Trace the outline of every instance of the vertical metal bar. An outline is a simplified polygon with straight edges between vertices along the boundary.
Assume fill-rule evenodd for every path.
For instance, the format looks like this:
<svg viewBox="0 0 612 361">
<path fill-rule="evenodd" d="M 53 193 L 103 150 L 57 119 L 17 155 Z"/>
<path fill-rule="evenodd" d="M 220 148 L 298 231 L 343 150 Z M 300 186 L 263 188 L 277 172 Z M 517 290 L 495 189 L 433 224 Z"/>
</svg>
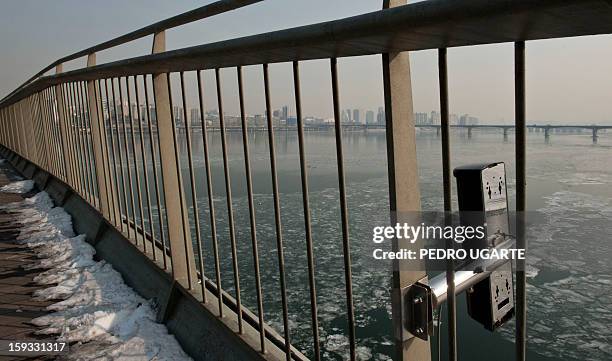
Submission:
<svg viewBox="0 0 612 361">
<path fill-rule="evenodd" d="M 128 105 L 128 110 L 130 125 L 130 131 L 132 148 L 132 152 L 134 167 L 134 171 L 136 187 L 137 199 L 139 207 L 139 211 L 142 234 L 141 233 L 142 238 L 143 250 L 146 255 L 147 250 L 146 247 L 146 241 L 144 223 L 144 214 L 142 202 L 142 197 L 140 177 L 136 152 L 137 151 L 136 142 L 136 138 L 134 132 L 134 115 L 132 111 L 129 81 L 129 77 L 125 77 L 126 90 Z M 138 229 L 136 215 L 136 209 L 133 207 L 135 240 L 138 244 Z M 136 104 L 137 109 L 138 111 L 138 104 Z M 133 80 L 136 81 L 134 76 Z"/>
<path fill-rule="evenodd" d="M 62 118 L 60 117 L 60 113 L 58 101 L 58 96 L 57 92 L 58 86 L 50 88 L 50 97 L 49 102 L 50 110 L 52 114 L 53 118 L 53 123 L 57 145 L 58 149 L 56 149 L 59 165 L 58 163 L 59 172 L 63 174 L 63 180 L 68 184 L 69 175 L 66 154 L 64 151 L 64 144 L 65 140 L 63 136 L 62 127 Z"/>
<path fill-rule="evenodd" d="M 111 104 L 111 99 L 109 96 L 108 87 L 109 89 L 108 79 L 104 79 L 104 84 L 108 115 L 108 131 L 104 131 L 108 133 L 109 143 L 109 151 L 110 155 L 109 158 L 112 180 L 114 183 L 115 192 L 113 194 L 113 198 L 115 213 L 114 221 L 116 227 L 123 229 L 121 219 L 121 206 L 120 189 L 118 181 L 119 172 L 117 170 L 117 163 L 115 155 L 116 154 L 113 136 L 113 128 L 112 117 L 114 112 L 116 116 L 114 98 Z"/>
<path fill-rule="evenodd" d="M 48 118 L 51 140 L 52 144 L 51 145 L 52 149 L 55 175 L 60 179 L 64 179 L 64 174 L 62 174 L 62 170 L 61 166 L 60 157 L 58 150 L 58 145 L 61 145 L 61 141 L 57 138 L 57 129 L 55 119 L 55 114 L 54 109 L 52 105 L 51 100 L 53 96 L 52 91 L 53 88 L 50 87 L 46 89 L 45 96 L 45 105 L 46 111 Z"/>
<path fill-rule="evenodd" d="M 240 290 L 240 282 L 237 256 L 237 251 L 234 224 L 232 197 L 231 185 L 227 152 L 226 135 L 223 110 L 223 106 L 221 88 L 221 82 L 219 68 L 215 68 L 215 74 L 220 127 L 223 163 L 226 194 L 226 200 L 228 212 L 228 220 L 232 258 L 232 263 L 234 278 L 234 283 L 236 292 L 235 299 L 236 297 L 239 333 L 243 332 L 241 299 Z"/>
<path fill-rule="evenodd" d="M 128 182 L 127 186 L 128 186 L 131 210 L 132 216 L 134 221 L 134 225 L 136 224 L 135 205 L 133 190 L 132 174 L 130 162 L 129 152 L 129 148 L 125 115 L 123 108 L 124 103 L 123 99 L 123 94 L 121 84 L 121 78 L 118 78 L 118 88 L 120 100 L 122 111 L 122 123 L 124 148 L 127 168 Z M 129 212 L 126 211 L 127 221 L 128 237 L 129 239 L 130 230 L 132 227 L 129 215 Z M 134 241 L 136 245 L 138 242 L 138 238 L 136 230 L 136 226 L 132 231 L 134 232 Z M 131 112 L 130 108 L 130 104 L 128 104 L 128 117 Z M 126 78 L 126 88 L 127 86 L 127 76 Z"/>
<path fill-rule="evenodd" d="M 515 43 L 515 129 L 516 186 L 517 236 L 517 249 L 526 248 L 525 229 L 526 191 L 526 118 L 525 85 L 525 41 L 520 41 Z M 526 356 L 527 311 L 526 304 L 526 286 L 525 259 L 517 260 L 516 282 L 517 280 L 517 292 L 516 297 L 517 307 L 516 340 L 515 338 L 516 352 L 516 359 L 519 361 L 524 361 Z"/>
<path fill-rule="evenodd" d="M 172 112 L 170 112 L 171 129 L 173 138 L 174 159 L 175 159 L 174 165 L 176 177 L 178 193 L 178 204 L 180 212 L 175 215 L 180 217 L 182 228 L 182 241 L 183 253 L 182 258 L 185 262 L 186 270 L 186 283 L 185 287 L 190 290 L 193 288 L 193 279 L 192 275 L 196 273 L 193 262 L 194 256 L 191 240 L 189 224 L 184 192 L 179 148 L 177 132 L 178 133 L 176 120 Z M 170 74 L 166 73 L 167 85 L 169 110 L 173 110 L 173 105 L 171 87 Z M 173 267 L 176 262 L 173 254 Z"/>
<path fill-rule="evenodd" d="M 55 133 L 53 125 L 54 125 L 52 112 L 50 112 L 49 103 L 51 88 L 46 88 L 43 94 L 43 100 L 42 104 L 46 120 L 48 135 L 49 149 L 51 160 L 51 166 L 53 173 L 56 177 L 61 179 L 61 175 L 58 167 L 57 148 L 58 141 L 55 137 L 56 133 Z"/>
<path fill-rule="evenodd" d="M 331 69 L 332 89 L 336 145 L 338 175 L 340 199 L 341 219 L 343 242 L 343 250 L 345 274 L 345 280 L 347 307 L 347 313 L 350 349 L 350 359 L 355 361 L 356 357 L 355 322 L 353 298 L 351 264 L 349 236 L 348 217 L 348 212 L 346 198 L 344 166 L 342 139 L 342 135 L 341 116 L 339 102 L 339 92 L 337 68 L 337 58 L 330 58 Z"/>
<path fill-rule="evenodd" d="M 89 181 L 90 196 L 93 207 L 99 209 L 96 198 L 96 187 L 97 189 L 96 179 L 92 172 L 97 172 L 95 164 L 91 151 L 91 141 L 88 129 L 88 121 L 90 114 L 88 113 L 87 106 L 86 87 L 84 82 L 79 82 L 78 87 L 80 106 L 82 110 L 81 125 L 80 129 L 84 147 L 84 151 L 87 164 L 87 177 Z"/>
<path fill-rule="evenodd" d="M 96 86 L 97 82 L 99 86 L 99 80 L 91 80 L 86 82 L 89 114 L 91 144 L 93 153 L 93 161 L 96 172 L 96 178 L 98 194 L 98 201 L 101 213 L 108 219 L 111 220 L 112 194 L 112 189 L 110 183 L 110 178 L 106 160 L 108 158 L 107 149 L 105 146 L 105 135 L 103 126 L 104 122 L 103 118 L 104 116 L 101 104 L 102 99 L 102 94 L 97 91 Z M 93 53 L 88 55 L 87 66 L 90 67 L 96 65 L 96 55 Z M 98 102 L 98 95 L 100 100 Z"/>
<path fill-rule="evenodd" d="M 316 294 L 315 267 L 311 225 L 311 217 L 309 203 L 309 194 L 307 168 L 305 150 L 301 100 L 301 93 L 298 61 L 293 61 L 293 68 L 294 92 L 295 96 L 297 125 L 300 165 L 301 182 L 304 217 L 308 271 L 310 297 L 312 328 L 313 334 L 314 356 L 316 361 L 320 361 L 320 349 L 318 323 L 318 315 Z"/>
<path fill-rule="evenodd" d="M 188 165 L 194 217 L 194 222 L 196 237 L 197 253 L 199 258 L 198 267 L 198 271 L 200 272 L 201 282 L 202 301 L 206 302 L 206 292 L 205 284 L 206 278 L 204 272 L 204 263 L 202 249 L 201 231 L 200 226 L 198 206 L 197 202 L 196 183 L 193 162 L 191 135 L 191 123 L 187 115 L 187 107 L 184 80 L 184 72 L 180 72 L 180 80 L 184 118 L 186 138 L 186 144 L 188 159 Z"/>
<path fill-rule="evenodd" d="M 49 124 L 45 106 L 44 105 L 46 90 L 45 88 L 35 95 L 38 112 L 38 116 L 39 138 L 37 142 L 39 145 L 40 156 L 42 157 L 44 166 L 48 173 L 54 174 L 52 157 L 53 155 L 51 151 L 51 144 Z"/>
<path fill-rule="evenodd" d="M 84 189 L 84 198 L 92 205 L 91 192 L 91 183 L 90 185 L 88 170 L 89 170 L 88 157 L 85 147 L 85 143 L 83 133 L 83 126 L 82 122 L 84 117 L 84 112 L 82 106 L 82 101 L 80 91 L 80 82 L 74 82 L 72 85 L 76 115 L 74 120 L 76 140 L 81 162 L 79 166 L 82 174 Z"/>
<path fill-rule="evenodd" d="M 119 162 L 118 166 L 120 170 L 121 181 L 122 189 L 123 211 L 125 211 L 126 218 L 129 222 L 129 216 L 126 185 L 124 168 L 123 163 L 123 158 L 121 148 L 121 143 L 119 131 L 119 113 L 116 105 L 115 84 L 114 79 L 111 78 L 111 90 L 113 101 L 113 106 L 115 110 L 115 127 L 116 143 L 117 145 L 116 150 L 119 157 Z M 120 213 L 120 219 L 121 231 L 124 232 L 123 213 Z M 130 228 L 128 224 L 127 229 L 127 234 L 129 239 L 130 232 Z M 123 109 L 121 116 L 123 119 Z M 120 108 L 123 106 L 120 104 Z"/>
<path fill-rule="evenodd" d="M 84 94 L 84 83 L 80 81 L 77 85 L 78 96 L 81 114 L 79 125 L 79 132 L 82 144 L 82 148 L 84 153 L 85 165 L 85 171 L 89 192 L 89 196 L 90 202 L 94 208 L 97 208 L 96 202 L 94 177 L 92 175 L 92 170 L 96 171 L 95 165 L 93 162 L 90 150 L 90 142 L 87 127 L 87 111 L 85 107 L 86 99 Z"/>
<path fill-rule="evenodd" d="M 79 149 L 79 143 L 76 132 L 76 115 L 75 113 L 77 108 L 74 93 L 74 83 L 69 83 L 67 91 L 68 103 L 70 114 L 68 118 L 69 122 L 69 131 L 71 135 L 73 157 L 74 159 L 75 174 L 77 175 L 77 188 L 82 197 L 86 199 L 85 184 L 82 169 L 82 154 Z"/>
<path fill-rule="evenodd" d="M 450 170 L 451 166 L 450 153 L 450 133 L 448 91 L 447 58 L 447 48 L 440 48 L 438 52 L 439 80 L 440 94 L 441 124 L 442 159 L 443 173 L 443 187 L 444 201 L 445 223 L 451 225 L 450 213 L 452 211 L 451 196 L 451 174 Z M 449 360 L 453 361 L 457 360 L 456 332 L 456 297 L 454 275 L 454 263 L 450 258 L 447 262 L 446 275 L 448 294 L 447 304 L 448 320 L 448 332 Z M 447 240 L 446 247 L 450 248 L 454 246 L 454 240 Z"/>
<path fill-rule="evenodd" d="M 198 92 L 200 112 L 202 114 L 201 121 L 203 145 L 203 149 L 205 164 L 207 189 L 207 193 L 209 205 L 209 210 L 211 234 L 211 238 L 215 268 L 216 285 L 218 294 L 219 317 L 223 317 L 223 309 L 222 290 L 219 255 L 215 211 L 211 169 L 210 165 L 207 127 L 203 103 L 203 89 L 201 75 L 201 71 L 197 71 Z"/>
<path fill-rule="evenodd" d="M 60 100 L 64 115 L 63 123 L 65 130 L 64 136 L 67 153 L 67 158 L 66 158 L 71 177 L 70 182 L 71 187 L 78 192 L 79 188 L 78 181 L 78 174 L 76 168 L 76 163 L 73 145 L 71 120 L 72 118 L 72 112 L 70 108 L 68 84 L 64 82 L 61 86 L 60 94 L 63 98 Z"/>
<path fill-rule="evenodd" d="M 271 107 L 268 64 L 263 64 L 264 86 L 264 90 L 268 131 L 268 138 L 270 159 L 274 207 L 278 261 L 279 269 L 279 276 L 281 292 L 281 297 L 284 331 L 286 359 L 290 361 L 291 357 L 290 331 L 288 317 L 288 304 L 286 292 L 285 267 L 283 243 L 282 227 L 280 209 L 280 203 L 276 165 L 274 129 Z"/>
<path fill-rule="evenodd" d="M 80 157 L 81 162 L 79 165 L 82 176 L 84 189 L 84 198 L 91 204 L 93 204 L 91 196 L 91 186 L 88 171 L 89 167 L 88 160 L 88 156 L 85 147 L 85 142 L 83 134 L 83 126 L 82 121 L 84 117 L 84 113 L 82 107 L 82 101 L 80 93 L 80 82 L 76 82 L 72 84 L 72 89 L 74 98 L 75 112 L 76 112 L 74 122 L 77 147 Z"/>
<path fill-rule="evenodd" d="M 106 219 L 108 216 L 108 211 L 104 212 L 102 211 L 102 207 L 101 193 L 105 193 L 105 168 L 102 160 L 101 149 L 101 142 L 97 131 L 98 127 L 96 126 L 96 130 L 94 134 L 94 119 L 97 124 L 98 118 L 98 108 L 96 102 L 95 84 L 92 82 L 93 91 L 91 99 L 89 96 L 89 91 L 87 82 L 83 82 L 82 91 L 83 89 L 84 106 L 88 115 L 85 119 L 86 123 L 86 129 L 85 134 L 88 139 L 88 148 L 93 174 L 91 174 L 95 201 L 98 209 Z M 99 159 L 96 158 L 96 153 L 98 153 Z M 106 203 L 106 196 L 104 199 L 104 203 Z M 91 103 L 93 108 L 88 105 Z"/>
<path fill-rule="evenodd" d="M 145 102 L 147 110 L 147 123 L 149 130 L 149 136 L 151 155 L 155 188 L 156 201 L 157 205 L 160 231 L 160 238 L 162 245 L 163 253 L 162 251 L 164 269 L 168 268 L 166 256 L 166 248 L 167 248 L 165 239 L 163 211 L 161 201 L 160 189 L 159 184 L 157 170 L 157 152 L 153 135 L 153 130 L 150 109 L 148 88 L 145 74 L 144 79 Z M 154 243 L 155 241 L 155 237 L 152 231 L 152 237 Z M 158 133 L 159 128 L 156 124 L 156 133 Z M 155 261 L 155 254 L 154 259 Z"/>
<path fill-rule="evenodd" d="M 19 122 L 18 124 L 22 141 L 21 142 L 21 149 L 22 154 L 26 159 L 30 159 L 30 148 L 27 134 L 26 133 L 26 119 L 29 118 L 26 112 L 29 110 L 26 103 L 25 105 L 26 99 L 24 99 L 19 102 Z"/>
<path fill-rule="evenodd" d="M 145 185 L 145 195 L 146 199 L 148 220 L 150 229 L 151 243 L 153 260 L 156 260 L 155 231 L 154 230 L 153 219 L 151 205 L 147 159 L 145 149 L 142 125 L 142 120 L 140 113 L 140 99 L 137 75 L 134 79 L 135 92 L 137 107 L 139 113 L 138 120 L 138 130 L 140 138 L 140 148 L 143 167 L 143 173 Z M 144 216 L 143 218 L 142 228 L 143 234 L 143 242 L 146 242 L 146 234 L 144 224 Z M 145 76 L 143 74 L 143 80 L 146 86 Z M 147 109 L 146 113 L 148 113 L 148 106 Z M 147 115 L 147 122 L 148 120 L 148 114 Z"/>
<path fill-rule="evenodd" d="M 59 138 L 61 142 L 60 144 L 62 152 L 63 167 L 65 175 L 65 179 L 68 184 L 72 184 L 73 175 L 69 159 L 70 154 L 68 145 L 67 144 L 67 139 L 66 118 L 67 118 L 64 100 L 64 95 L 63 86 L 60 84 L 55 86 L 55 103 L 57 107 Z M 56 67 L 56 73 L 62 73 L 62 66 L 61 64 Z"/>
<path fill-rule="evenodd" d="M 96 105 L 98 114 L 97 119 L 97 131 L 99 136 L 100 146 L 102 149 L 102 161 L 104 164 L 105 191 L 106 205 L 108 211 L 108 215 L 107 219 L 112 223 L 114 223 L 116 216 L 116 201 L 115 197 L 118 189 L 114 188 L 113 177 L 113 172 L 110 165 L 110 160 L 108 138 L 108 129 L 106 124 L 104 104 L 104 95 L 102 91 L 102 85 L 103 79 L 97 79 L 94 83 L 94 90 L 96 98 Z"/>
<path fill-rule="evenodd" d="M 34 109 L 37 115 L 36 118 L 36 123 L 38 136 L 37 140 L 38 146 L 39 156 L 43 169 L 52 174 L 53 173 L 51 168 L 50 161 L 51 153 L 49 147 L 50 140 L 48 137 L 48 130 L 45 111 L 43 107 L 45 89 L 43 89 L 33 95 L 34 99 Z"/>
<path fill-rule="evenodd" d="M 240 112 L 242 131 L 243 148 L 248 202 L 250 227 L 252 246 L 254 269 L 255 285 L 257 297 L 257 302 L 259 325 L 260 342 L 261 352 L 265 353 L 265 328 L 262 291 L 261 286 L 259 257 L 257 235 L 256 226 L 255 209 L 253 197 L 253 192 L 248 135 L 248 130 L 244 100 L 244 96 L 242 72 L 242 66 L 237 66 L 237 73 L 239 100 Z"/>
</svg>

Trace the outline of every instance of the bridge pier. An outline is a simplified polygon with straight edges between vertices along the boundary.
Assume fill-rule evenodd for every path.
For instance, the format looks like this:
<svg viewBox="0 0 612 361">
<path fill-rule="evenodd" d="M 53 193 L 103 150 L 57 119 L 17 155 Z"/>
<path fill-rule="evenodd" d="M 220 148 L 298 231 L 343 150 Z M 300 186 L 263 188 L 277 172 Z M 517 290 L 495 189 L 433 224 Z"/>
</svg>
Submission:
<svg viewBox="0 0 612 361">
<path fill-rule="evenodd" d="M 592 138 L 593 144 L 597 144 L 598 138 L 598 129 L 596 128 L 592 128 Z"/>
<path fill-rule="evenodd" d="M 503 137 L 504 141 L 507 141 L 508 139 L 508 129 L 510 128 L 503 128 Z"/>
<path fill-rule="evenodd" d="M 473 128 L 471 127 L 469 127 L 468 130 L 468 139 L 471 139 L 472 137 L 472 132 Z"/>
<path fill-rule="evenodd" d="M 436 134 L 439 138 L 440 134 L 440 127 L 436 127 Z"/>
<path fill-rule="evenodd" d="M 552 128 L 547 127 L 545 128 L 544 129 L 545 141 L 548 142 L 550 138 L 550 129 Z"/>
</svg>

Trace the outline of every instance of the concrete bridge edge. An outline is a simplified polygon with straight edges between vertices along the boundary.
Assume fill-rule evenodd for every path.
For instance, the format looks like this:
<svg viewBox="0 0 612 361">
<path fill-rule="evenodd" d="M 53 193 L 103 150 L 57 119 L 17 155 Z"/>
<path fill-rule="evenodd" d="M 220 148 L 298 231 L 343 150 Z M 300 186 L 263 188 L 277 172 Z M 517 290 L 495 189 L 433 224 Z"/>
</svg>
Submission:
<svg viewBox="0 0 612 361">
<path fill-rule="evenodd" d="M 158 319 L 167 325 L 169 333 L 173 334 L 188 355 L 195 360 L 279 360 L 284 358 L 274 348 L 263 354 L 254 349 L 241 337 L 228 328 L 222 321 L 191 294 L 180 285 L 173 281 L 172 277 L 160 268 L 103 218 L 101 214 L 59 179 L 4 146 L 0 145 L 0 154 L 25 177 L 34 181 L 40 191 L 45 190 L 58 206 L 62 206 L 72 217 L 73 226 L 77 234 L 85 234 L 88 242 L 96 249 L 96 257 L 109 263 L 122 275 L 124 282 L 144 298 L 153 301 L 161 315 Z M 255 335 L 245 335 L 254 337 L 259 338 Z"/>
</svg>

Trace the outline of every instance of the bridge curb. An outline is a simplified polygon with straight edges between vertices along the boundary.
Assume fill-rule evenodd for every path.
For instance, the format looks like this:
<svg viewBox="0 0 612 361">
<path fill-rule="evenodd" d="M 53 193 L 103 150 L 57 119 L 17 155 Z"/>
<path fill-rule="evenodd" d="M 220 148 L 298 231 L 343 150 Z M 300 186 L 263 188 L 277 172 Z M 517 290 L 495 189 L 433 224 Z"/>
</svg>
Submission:
<svg viewBox="0 0 612 361">
<path fill-rule="evenodd" d="M 169 332 L 174 335 L 186 353 L 195 360 L 284 360 L 284 354 L 269 342 L 266 354 L 261 354 L 251 346 L 259 337 L 257 331 L 247 327 L 241 336 L 228 327 L 228 314 L 222 320 L 211 311 L 210 302 L 205 306 L 188 291 L 174 281 L 171 276 L 163 270 L 102 217 L 102 215 L 62 181 L 41 168 L 5 147 L 0 145 L 0 154 L 24 176 L 34 181 L 39 189 L 46 191 L 58 206 L 62 206 L 72 217 L 73 226 L 76 233 L 85 234 L 88 242 L 96 249 L 96 259 L 108 262 L 122 275 L 124 282 L 144 298 L 152 301 L 158 310 L 158 321 L 166 325 Z"/>
</svg>

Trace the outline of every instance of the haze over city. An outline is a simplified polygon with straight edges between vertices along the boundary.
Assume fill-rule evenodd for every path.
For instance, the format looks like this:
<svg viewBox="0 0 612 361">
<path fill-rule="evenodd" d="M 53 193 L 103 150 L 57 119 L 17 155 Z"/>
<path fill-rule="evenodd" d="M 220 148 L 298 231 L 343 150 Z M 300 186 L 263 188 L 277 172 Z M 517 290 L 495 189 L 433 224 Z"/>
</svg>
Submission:
<svg viewBox="0 0 612 361">
<path fill-rule="evenodd" d="M 191 1 L 169 2 L 158 0 L 87 2 L 64 0 L 49 2 L 24 0 L 4 2 L 0 18 L 0 41 L 11 48 L 0 60 L 0 96 L 4 96 L 43 67 L 62 56 L 206 3 Z M 612 124 L 612 72 L 610 35 L 573 39 L 533 41 L 527 45 L 527 123 L 574 124 Z M 337 0 L 331 8 L 324 0 L 290 2 L 271 0 L 168 31 L 168 48 L 174 49 L 360 14 L 381 8 L 381 0 Z M 451 113 L 466 114 L 479 118 L 480 123 L 512 123 L 514 119 L 513 96 L 513 44 L 504 44 L 449 49 L 449 88 Z M 380 56 L 339 59 L 339 70 L 342 108 L 370 110 L 376 112 L 382 101 Z M 332 117 L 328 61 L 302 61 L 303 108 L 305 114 L 324 119 Z M 439 110 L 436 51 L 422 51 L 411 53 L 414 111 L 428 113 Z M 288 104 L 290 113 L 295 115 L 290 64 L 271 64 L 272 103 L 274 110 Z M 261 67 L 244 67 L 248 114 L 264 113 Z M 147 38 L 98 54 L 98 63 L 149 53 L 151 38 Z M 226 112 L 236 114 L 238 110 L 235 69 L 224 69 L 222 73 Z M 205 106 L 210 110 L 216 108 L 213 73 L 209 71 L 204 77 L 208 89 Z M 65 64 L 65 71 L 81 67 L 86 64 L 84 59 Z M 188 100 L 195 105 L 195 92 L 191 92 Z"/>
</svg>

